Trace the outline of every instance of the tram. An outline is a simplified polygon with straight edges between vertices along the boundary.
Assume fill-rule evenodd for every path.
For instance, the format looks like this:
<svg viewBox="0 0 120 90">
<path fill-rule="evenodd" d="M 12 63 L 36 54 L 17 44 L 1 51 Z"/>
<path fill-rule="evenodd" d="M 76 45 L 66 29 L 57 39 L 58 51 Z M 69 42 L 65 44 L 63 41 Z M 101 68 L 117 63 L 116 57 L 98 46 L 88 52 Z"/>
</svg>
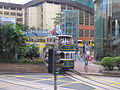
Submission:
<svg viewBox="0 0 120 90">
<path fill-rule="evenodd" d="M 45 46 L 46 41 L 45 37 L 33 36 L 29 37 L 27 37 L 27 39 L 26 43 L 29 45 L 33 45 L 33 44 L 37 46 L 39 48 L 39 52 L 40 56 L 42 56 L 43 50 L 43 49 Z"/>
<path fill-rule="evenodd" d="M 72 36 L 68 35 L 58 35 L 56 36 L 58 40 L 58 49 L 63 52 L 60 54 L 60 59 L 63 63 L 61 66 L 62 69 L 66 70 L 74 68 L 75 54 L 75 49 L 73 41 Z"/>
<path fill-rule="evenodd" d="M 71 35 L 57 35 L 55 36 L 47 36 L 46 39 L 46 47 L 44 49 L 44 57 L 46 55 L 45 51 L 50 48 L 58 48 L 62 53 L 60 55 L 60 61 L 63 63 L 59 66 L 63 69 L 62 70 L 66 71 L 64 70 L 73 69 L 74 68 L 75 54 L 75 49 L 73 39 Z"/>
</svg>

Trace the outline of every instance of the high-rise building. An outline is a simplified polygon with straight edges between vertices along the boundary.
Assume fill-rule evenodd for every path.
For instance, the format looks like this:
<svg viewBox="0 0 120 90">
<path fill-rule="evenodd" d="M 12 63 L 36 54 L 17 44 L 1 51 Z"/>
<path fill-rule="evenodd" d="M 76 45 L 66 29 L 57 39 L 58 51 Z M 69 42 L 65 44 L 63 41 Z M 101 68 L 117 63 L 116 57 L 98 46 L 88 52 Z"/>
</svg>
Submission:
<svg viewBox="0 0 120 90">
<path fill-rule="evenodd" d="M 33 0 L 25 4 L 25 24 L 26 24 L 31 27 L 33 26 L 37 28 L 46 29 L 53 30 L 54 28 L 54 20 L 51 18 L 55 18 L 57 13 L 60 13 L 65 10 L 77 10 L 78 12 L 78 40 L 89 41 L 89 40 L 93 40 L 94 34 L 94 15 L 93 4 L 92 0 L 85 0 L 87 2 L 82 3 L 82 1 L 84 1 L 84 0 L 81 1 L 82 0 Z M 89 3 L 90 2 L 92 3 Z"/>
<path fill-rule="evenodd" d="M 105 56 L 119 56 L 120 54 L 120 45 L 119 47 L 120 43 L 120 0 L 94 0 L 95 6 L 94 5 L 95 11 L 95 55 L 97 59 L 99 59 Z"/>
<path fill-rule="evenodd" d="M 23 10 L 24 6 L 25 5 L 18 4 L 8 3 L 0 2 L 0 17 L 4 18 L 8 18 L 15 19 L 16 23 L 23 24 L 24 24 L 24 8 Z"/>
</svg>

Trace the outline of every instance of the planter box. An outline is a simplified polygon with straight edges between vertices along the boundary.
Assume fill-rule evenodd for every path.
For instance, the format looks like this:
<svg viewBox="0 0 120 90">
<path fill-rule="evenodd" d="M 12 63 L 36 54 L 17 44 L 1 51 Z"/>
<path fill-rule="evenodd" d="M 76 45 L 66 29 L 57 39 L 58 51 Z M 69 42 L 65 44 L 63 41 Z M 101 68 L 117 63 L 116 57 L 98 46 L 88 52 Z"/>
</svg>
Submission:
<svg viewBox="0 0 120 90">
<path fill-rule="evenodd" d="M 108 75 L 114 75 L 118 76 L 119 75 L 120 77 L 120 72 L 115 70 L 111 71 L 102 70 L 102 73 Z"/>
<path fill-rule="evenodd" d="M 26 64 L 12 64 L 0 63 L 0 71 L 4 71 L 15 72 L 28 73 L 47 73 L 48 72 L 47 67 L 43 64 L 38 65 Z"/>
</svg>

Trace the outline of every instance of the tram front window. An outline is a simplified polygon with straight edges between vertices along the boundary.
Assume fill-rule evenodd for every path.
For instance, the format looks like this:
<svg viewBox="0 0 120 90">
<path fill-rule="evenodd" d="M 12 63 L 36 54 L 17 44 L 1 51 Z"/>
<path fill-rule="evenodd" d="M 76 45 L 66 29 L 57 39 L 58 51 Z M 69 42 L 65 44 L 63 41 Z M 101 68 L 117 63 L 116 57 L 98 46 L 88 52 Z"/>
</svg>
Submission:
<svg viewBox="0 0 120 90">
<path fill-rule="evenodd" d="M 69 53 L 66 53 L 66 59 L 69 59 Z"/>
<path fill-rule="evenodd" d="M 64 59 L 65 58 L 65 54 L 63 53 L 61 53 L 60 56 L 61 59 Z"/>
</svg>

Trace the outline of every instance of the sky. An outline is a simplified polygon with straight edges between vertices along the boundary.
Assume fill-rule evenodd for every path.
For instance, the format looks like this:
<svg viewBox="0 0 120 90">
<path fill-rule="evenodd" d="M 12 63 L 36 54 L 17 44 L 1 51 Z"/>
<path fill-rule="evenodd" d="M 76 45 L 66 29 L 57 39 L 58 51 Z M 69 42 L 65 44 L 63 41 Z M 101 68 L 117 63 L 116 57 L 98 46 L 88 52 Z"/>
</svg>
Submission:
<svg viewBox="0 0 120 90">
<path fill-rule="evenodd" d="M 1 2 L 7 2 L 8 3 L 10 1 L 10 3 L 20 4 L 24 4 L 32 0 L 1 0 L 0 1 Z"/>
</svg>

